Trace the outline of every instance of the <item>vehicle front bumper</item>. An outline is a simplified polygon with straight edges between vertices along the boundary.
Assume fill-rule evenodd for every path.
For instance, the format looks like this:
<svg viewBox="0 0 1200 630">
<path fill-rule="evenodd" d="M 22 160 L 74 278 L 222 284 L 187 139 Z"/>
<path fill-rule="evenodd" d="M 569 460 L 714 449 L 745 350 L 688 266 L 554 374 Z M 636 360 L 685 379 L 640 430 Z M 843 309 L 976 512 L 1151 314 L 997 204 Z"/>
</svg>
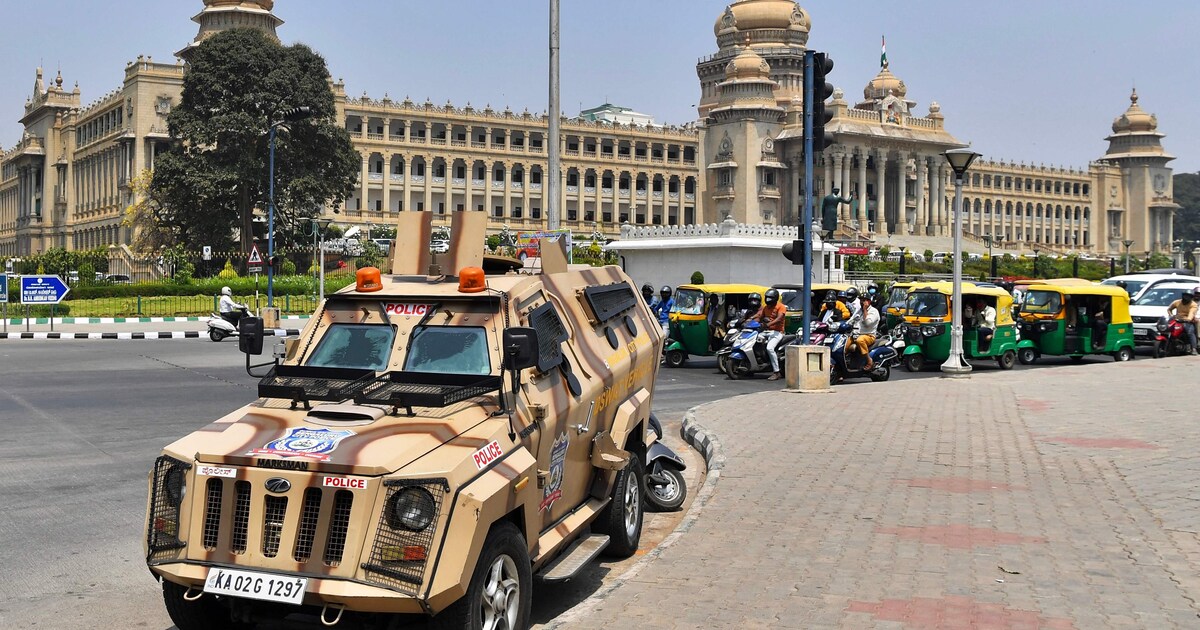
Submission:
<svg viewBox="0 0 1200 630">
<path fill-rule="evenodd" d="M 1133 328 L 1135 345 L 1144 346 L 1154 345 L 1157 334 L 1156 324 L 1133 323 Z"/>
</svg>

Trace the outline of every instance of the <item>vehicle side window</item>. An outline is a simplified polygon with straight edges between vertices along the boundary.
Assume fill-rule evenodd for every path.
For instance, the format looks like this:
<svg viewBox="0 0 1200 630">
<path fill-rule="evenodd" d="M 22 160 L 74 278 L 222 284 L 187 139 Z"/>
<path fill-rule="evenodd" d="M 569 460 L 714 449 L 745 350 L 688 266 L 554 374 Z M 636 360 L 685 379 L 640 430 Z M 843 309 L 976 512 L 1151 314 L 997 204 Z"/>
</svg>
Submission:
<svg viewBox="0 0 1200 630">
<path fill-rule="evenodd" d="M 305 365 L 316 367 L 367 369 L 378 371 L 386 370 L 392 348 L 395 332 L 391 326 L 378 324 L 333 324 L 325 333 Z"/>
</svg>

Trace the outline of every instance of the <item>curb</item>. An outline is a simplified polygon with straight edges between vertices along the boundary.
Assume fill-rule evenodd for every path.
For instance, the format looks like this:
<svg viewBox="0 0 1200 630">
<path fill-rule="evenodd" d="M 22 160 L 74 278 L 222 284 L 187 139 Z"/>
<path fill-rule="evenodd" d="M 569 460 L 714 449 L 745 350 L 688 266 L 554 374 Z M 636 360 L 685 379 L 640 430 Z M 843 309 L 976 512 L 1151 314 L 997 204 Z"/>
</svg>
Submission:
<svg viewBox="0 0 1200 630">
<path fill-rule="evenodd" d="M 205 316 L 191 316 L 187 317 L 69 317 L 53 318 L 53 324 L 109 324 L 132 323 L 158 323 L 207 321 L 211 317 Z M 29 325 L 46 325 L 51 323 L 51 318 L 29 318 Z M 279 316 L 280 320 L 293 320 L 308 319 L 310 315 L 292 315 L 288 316 Z M 13 318 L 9 320 L 9 325 L 25 325 L 26 321 L 24 318 Z"/>
<path fill-rule="evenodd" d="M 208 338 L 207 333 L 202 331 L 164 331 L 160 332 L 28 332 L 0 333 L 0 340 L 16 340 L 20 339 L 43 340 L 83 340 L 87 339 L 108 340 L 141 340 L 164 339 L 191 339 Z M 284 337 L 300 335 L 300 329 L 274 329 L 263 332 L 268 336 Z"/>
<path fill-rule="evenodd" d="M 706 462 L 707 472 L 699 492 L 678 527 L 620 576 L 573 608 L 543 626 L 548 630 L 555 630 L 584 620 L 618 588 L 634 578 L 663 552 L 678 542 L 693 526 L 714 493 L 725 463 L 725 458 L 718 439 L 695 420 L 696 406 L 685 413 L 680 433 L 682 438 L 703 456 Z"/>
</svg>

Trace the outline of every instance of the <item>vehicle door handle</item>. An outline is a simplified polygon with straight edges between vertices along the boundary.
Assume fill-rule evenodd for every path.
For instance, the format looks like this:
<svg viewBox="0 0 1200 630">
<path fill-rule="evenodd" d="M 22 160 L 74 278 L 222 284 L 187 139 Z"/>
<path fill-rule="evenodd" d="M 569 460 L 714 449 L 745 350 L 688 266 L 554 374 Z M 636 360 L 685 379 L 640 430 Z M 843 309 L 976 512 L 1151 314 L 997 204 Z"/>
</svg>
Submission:
<svg viewBox="0 0 1200 630">
<path fill-rule="evenodd" d="M 578 425 L 575 428 L 578 434 L 585 434 L 590 428 L 590 423 L 594 411 L 595 401 L 590 402 L 588 414 L 584 424 Z"/>
</svg>

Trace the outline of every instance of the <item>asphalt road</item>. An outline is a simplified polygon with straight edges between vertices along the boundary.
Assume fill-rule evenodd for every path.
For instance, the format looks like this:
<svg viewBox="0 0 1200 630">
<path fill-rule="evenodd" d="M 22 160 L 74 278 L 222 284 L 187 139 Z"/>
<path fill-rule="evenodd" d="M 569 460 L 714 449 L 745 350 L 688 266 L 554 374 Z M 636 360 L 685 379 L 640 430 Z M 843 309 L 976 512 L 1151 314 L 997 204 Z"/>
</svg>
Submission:
<svg viewBox="0 0 1200 630">
<path fill-rule="evenodd" d="M 0 568 L 0 628 L 171 628 L 155 583 L 144 564 L 142 554 L 147 470 L 163 445 L 256 398 L 256 382 L 244 373 L 244 359 L 233 342 L 153 341 L 0 341 L 0 425 L 9 437 L 0 444 Z M 654 408 L 665 425 L 669 444 L 691 459 L 690 482 L 694 489 L 700 467 L 697 459 L 677 438 L 681 416 L 693 405 L 783 386 L 762 377 L 732 382 L 716 372 L 713 359 L 694 359 L 680 369 L 661 369 Z M 542 592 L 533 620 L 542 624 L 597 590 L 607 576 L 619 574 L 623 563 L 601 563 L 578 579 Z M 651 539 L 660 539 L 673 528 L 673 515 L 655 515 L 647 521 Z M 893 379 L 937 377 L 936 371 L 913 375 L 896 369 Z M 847 387 L 868 387 L 868 380 L 847 383 Z M 993 362 L 979 365 L 980 371 L 997 370 Z M 1065 360 L 1048 360 L 1036 366 L 1070 363 Z"/>
</svg>

